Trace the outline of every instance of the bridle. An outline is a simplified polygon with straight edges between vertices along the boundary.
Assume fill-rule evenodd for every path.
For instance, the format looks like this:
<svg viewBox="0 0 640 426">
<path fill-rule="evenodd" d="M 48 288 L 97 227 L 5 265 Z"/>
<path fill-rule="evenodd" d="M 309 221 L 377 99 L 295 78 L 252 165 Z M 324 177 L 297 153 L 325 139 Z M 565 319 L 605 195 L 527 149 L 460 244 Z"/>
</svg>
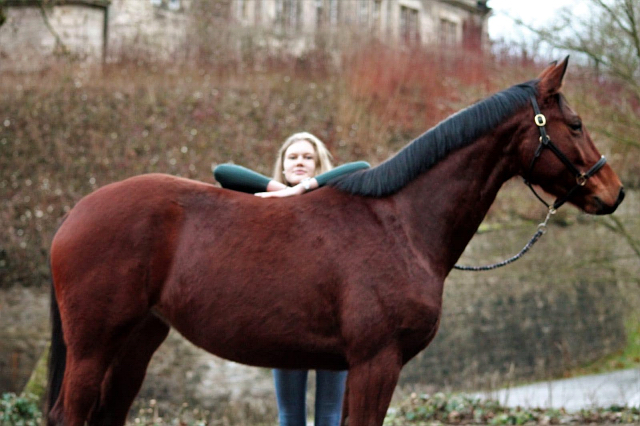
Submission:
<svg viewBox="0 0 640 426">
<path fill-rule="evenodd" d="M 551 140 L 547 133 L 545 128 L 546 122 L 546 118 L 540 111 L 536 98 L 533 95 L 530 97 L 533 108 L 535 114 L 534 121 L 538 128 L 540 133 L 540 143 L 531 162 L 527 175 L 525 177 L 525 184 L 530 188 L 533 193 L 550 211 L 554 211 L 570 199 L 578 189 L 586 185 L 588 179 L 597 173 L 606 164 L 606 158 L 604 155 L 586 172 L 580 172 L 576 166 L 569 160 Z M 545 148 L 550 149 L 556 156 L 569 170 L 575 177 L 576 181 L 576 185 L 567 192 L 564 196 L 558 197 L 552 205 L 546 202 L 536 191 L 531 184 L 530 179 L 536 162 Z"/>
<path fill-rule="evenodd" d="M 534 121 L 540 132 L 540 143 L 535 152 L 525 179 L 525 183 L 531 190 L 536 197 L 547 207 L 548 211 L 545 220 L 539 224 L 536 233 L 519 253 L 514 256 L 501 262 L 490 265 L 482 266 L 476 266 L 454 265 L 454 269 L 469 271 L 483 271 L 492 270 L 509 264 L 521 258 L 546 232 L 548 222 L 551 216 L 555 214 L 557 209 L 570 199 L 578 189 L 586 185 L 588 179 L 597 173 L 606 163 L 606 157 L 602 156 L 587 172 L 580 172 L 578 168 L 569 160 L 551 140 L 547 133 L 545 128 L 546 122 L 546 118 L 541 112 L 534 95 L 530 97 L 533 108 L 535 114 Z M 530 179 L 536 162 L 545 148 L 550 149 L 556 156 L 569 170 L 575 177 L 576 181 L 576 185 L 567 192 L 564 196 L 558 197 L 553 204 L 547 203 L 536 191 L 531 184 Z"/>
</svg>

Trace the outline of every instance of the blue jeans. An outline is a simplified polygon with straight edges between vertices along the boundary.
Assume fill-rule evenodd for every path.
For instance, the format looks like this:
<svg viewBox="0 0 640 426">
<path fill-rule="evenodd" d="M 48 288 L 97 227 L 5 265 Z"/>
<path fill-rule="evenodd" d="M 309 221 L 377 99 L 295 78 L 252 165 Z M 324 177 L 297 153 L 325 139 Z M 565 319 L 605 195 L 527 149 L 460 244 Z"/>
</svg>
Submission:
<svg viewBox="0 0 640 426">
<path fill-rule="evenodd" d="M 308 370 L 290 370 L 274 369 L 274 376 L 279 415 L 280 426 L 306 426 L 306 393 Z M 341 418 L 341 411 L 347 375 L 347 371 L 338 371 L 316 370 L 316 393 L 314 426 L 338 426 Z"/>
</svg>

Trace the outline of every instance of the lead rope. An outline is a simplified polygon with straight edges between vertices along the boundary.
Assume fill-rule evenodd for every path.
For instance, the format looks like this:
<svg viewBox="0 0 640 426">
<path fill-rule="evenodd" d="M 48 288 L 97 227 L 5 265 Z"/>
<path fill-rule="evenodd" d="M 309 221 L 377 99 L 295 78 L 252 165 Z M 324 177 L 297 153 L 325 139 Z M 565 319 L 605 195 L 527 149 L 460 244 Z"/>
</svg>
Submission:
<svg viewBox="0 0 640 426">
<path fill-rule="evenodd" d="M 536 232 L 533 236 L 520 252 L 512 257 L 498 263 L 482 266 L 476 266 L 454 265 L 454 269 L 466 271 L 484 271 L 493 270 L 507 265 L 514 262 L 519 259 L 530 250 L 530 248 L 547 232 L 547 224 L 551 216 L 556 213 L 556 209 L 550 206 L 547 213 L 545 220 L 539 224 Z"/>
</svg>

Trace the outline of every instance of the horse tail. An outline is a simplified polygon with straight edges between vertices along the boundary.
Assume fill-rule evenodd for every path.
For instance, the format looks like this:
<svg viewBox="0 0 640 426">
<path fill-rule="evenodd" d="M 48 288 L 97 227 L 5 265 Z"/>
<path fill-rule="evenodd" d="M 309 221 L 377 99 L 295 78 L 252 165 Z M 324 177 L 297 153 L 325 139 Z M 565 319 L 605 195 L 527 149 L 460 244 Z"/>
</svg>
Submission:
<svg viewBox="0 0 640 426">
<path fill-rule="evenodd" d="M 66 356 L 67 348 L 64 339 L 64 335 L 60 315 L 59 308 L 56 297 L 52 277 L 51 294 L 51 340 L 49 352 L 48 367 L 48 381 L 47 392 L 48 398 L 47 412 L 51 410 L 56 402 L 60 393 L 63 378 L 66 366 Z"/>
<path fill-rule="evenodd" d="M 48 413 L 54 406 L 60 394 L 64 374 L 66 367 L 66 357 L 67 347 L 64 341 L 64 336 L 60 314 L 59 306 L 56 297 L 54 284 L 53 271 L 50 262 L 51 284 L 50 313 L 51 327 L 51 339 L 49 351 L 48 366 L 47 401 L 46 413 Z M 66 219 L 65 215 L 62 222 Z"/>
</svg>

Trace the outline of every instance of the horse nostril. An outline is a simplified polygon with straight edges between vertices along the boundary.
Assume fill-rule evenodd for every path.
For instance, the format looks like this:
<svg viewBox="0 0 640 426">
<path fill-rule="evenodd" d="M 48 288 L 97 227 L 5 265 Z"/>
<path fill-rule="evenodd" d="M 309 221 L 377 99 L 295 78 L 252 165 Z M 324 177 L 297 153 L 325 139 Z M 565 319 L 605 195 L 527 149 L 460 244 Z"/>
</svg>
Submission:
<svg viewBox="0 0 640 426">
<path fill-rule="evenodd" d="M 616 202 L 616 206 L 617 206 L 622 202 L 625 197 L 625 192 L 623 187 L 621 187 L 618 197 L 617 201 Z"/>
</svg>

